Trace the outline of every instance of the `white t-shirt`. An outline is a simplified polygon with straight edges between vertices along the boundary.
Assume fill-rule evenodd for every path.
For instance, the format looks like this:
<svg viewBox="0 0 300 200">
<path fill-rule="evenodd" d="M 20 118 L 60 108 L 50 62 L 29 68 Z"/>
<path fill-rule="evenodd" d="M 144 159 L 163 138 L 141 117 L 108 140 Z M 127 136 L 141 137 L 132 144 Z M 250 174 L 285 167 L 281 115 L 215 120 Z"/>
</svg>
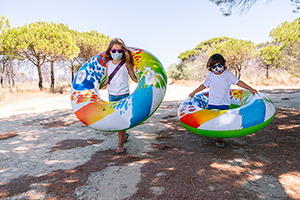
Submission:
<svg viewBox="0 0 300 200">
<path fill-rule="evenodd" d="M 207 89 L 209 86 L 209 104 L 212 105 L 230 105 L 230 88 L 231 84 L 237 84 L 240 80 L 236 77 L 230 72 L 225 70 L 221 75 L 217 75 L 212 72 L 208 73 L 204 82 L 203 84 Z"/>
<path fill-rule="evenodd" d="M 128 82 L 129 78 L 128 75 L 128 71 L 126 67 L 126 64 L 124 63 L 111 80 L 109 85 L 108 86 L 108 93 L 111 95 L 121 95 L 130 93 L 129 85 Z M 110 75 L 118 65 L 113 64 L 112 61 L 109 61 L 107 71 L 108 69 L 108 78 Z"/>
</svg>

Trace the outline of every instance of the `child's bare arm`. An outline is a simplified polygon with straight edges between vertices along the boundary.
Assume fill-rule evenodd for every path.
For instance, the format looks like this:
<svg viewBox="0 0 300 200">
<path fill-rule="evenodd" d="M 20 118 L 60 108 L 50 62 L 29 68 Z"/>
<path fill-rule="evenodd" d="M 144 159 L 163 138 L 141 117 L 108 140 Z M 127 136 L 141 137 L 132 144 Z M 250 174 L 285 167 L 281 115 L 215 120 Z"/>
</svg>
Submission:
<svg viewBox="0 0 300 200">
<path fill-rule="evenodd" d="M 108 84 L 108 79 L 107 68 L 105 74 L 106 72 L 106 78 L 102 84 L 101 84 L 99 89 L 103 88 L 104 87 Z"/>
<path fill-rule="evenodd" d="M 138 80 L 135 74 L 134 73 L 133 69 L 131 68 L 127 68 L 128 70 L 129 75 L 132 80 L 137 83 L 138 83 Z"/>
<path fill-rule="evenodd" d="M 201 91 L 206 88 L 202 83 L 198 88 L 196 88 L 193 92 L 189 94 L 189 97 L 194 97 L 195 94 Z"/>
<path fill-rule="evenodd" d="M 236 85 L 240 86 L 241 87 L 250 91 L 253 95 L 257 93 L 257 90 L 254 89 L 242 81 L 240 80 Z"/>
</svg>

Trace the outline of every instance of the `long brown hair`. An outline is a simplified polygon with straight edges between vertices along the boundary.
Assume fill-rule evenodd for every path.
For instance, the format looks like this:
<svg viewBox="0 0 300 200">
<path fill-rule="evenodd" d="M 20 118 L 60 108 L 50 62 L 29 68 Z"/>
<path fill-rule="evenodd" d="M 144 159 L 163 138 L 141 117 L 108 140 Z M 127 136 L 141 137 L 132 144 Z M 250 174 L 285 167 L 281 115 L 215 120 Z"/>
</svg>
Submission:
<svg viewBox="0 0 300 200">
<path fill-rule="evenodd" d="M 133 56 L 132 56 L 131 52 L 126 46 L 123 40 L 119 38 L 116 38 L 112 39 L 107 48 L 104 55 L 104 61 L 105 63 L 112 59 L 110 52 L 114 44 L 116 44 L 120 45 L 123 50 L 123 55 L 122 59 L 126 59 L 125 60 L 126 65 L 132 68 L 133 68 L 134 64 Z"/>
</svg>

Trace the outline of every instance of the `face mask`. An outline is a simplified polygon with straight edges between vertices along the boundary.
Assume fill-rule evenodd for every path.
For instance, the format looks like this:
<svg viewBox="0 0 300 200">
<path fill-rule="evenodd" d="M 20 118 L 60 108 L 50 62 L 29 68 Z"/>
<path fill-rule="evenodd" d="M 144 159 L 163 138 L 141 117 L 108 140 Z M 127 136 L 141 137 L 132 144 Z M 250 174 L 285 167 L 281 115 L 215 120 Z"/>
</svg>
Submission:
<svg viewBox="0 0 300 200">
<path fill-rule="evenodd" d="M 216 74 L 222 73 L 224 71 L 224 67 L 223 64 L 219 63 L 221 64 L 215 65 L 214 65 L 211 67 L 213 72 Z"/>
<path fill-rule="evenodd" d="M 123 57 L 123 53 L 116 52 L 114 53 L 110 52 L 111 54 L 111 58 L 112 56 L 113 60 L 119 60 Z"/>
</svg>

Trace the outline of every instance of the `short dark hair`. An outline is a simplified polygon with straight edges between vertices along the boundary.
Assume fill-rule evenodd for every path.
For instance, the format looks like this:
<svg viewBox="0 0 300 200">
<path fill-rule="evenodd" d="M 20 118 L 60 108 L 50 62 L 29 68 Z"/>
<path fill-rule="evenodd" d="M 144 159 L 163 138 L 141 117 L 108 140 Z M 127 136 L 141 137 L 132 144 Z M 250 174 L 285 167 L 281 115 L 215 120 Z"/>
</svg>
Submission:
<svg viewBox="0 0 300 200">
<path fill-rule="evenodd" d="M 220 54 L 215 54 L 213 55 L 209 58 L 207 64 L 207 69 L 208 67 L 209 71 L 212 71 L 211 67 L 217 63 L 222 63 L 224 65 L 224 69 L 228 68 L 225 66 L 226 61 L 222 55 Z"/>
</svg>

